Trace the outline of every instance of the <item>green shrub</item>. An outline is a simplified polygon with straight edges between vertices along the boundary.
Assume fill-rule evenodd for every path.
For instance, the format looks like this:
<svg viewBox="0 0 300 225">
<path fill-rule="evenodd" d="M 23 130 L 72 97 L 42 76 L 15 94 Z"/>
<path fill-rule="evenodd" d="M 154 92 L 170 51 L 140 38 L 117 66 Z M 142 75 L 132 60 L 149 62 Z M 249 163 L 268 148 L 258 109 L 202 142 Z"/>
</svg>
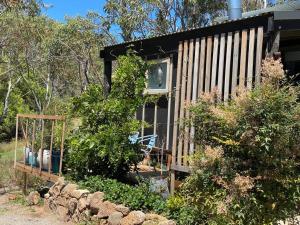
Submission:
<svg viewBox="0 0 300 225">
<path fill-rule="evenodd" d="M 137 131 L 140 127 L 140 122 L 135 119 L 135 113 L 140 105 L 143 104 L 143 93 L 145 85 L 145 74 L 148 67 L 141 58 L 131 54 L 127 56 L 122 56 L 118 58 L 118 67 L 113 75 L 112 86 L 110 94 L 107 97 L 100 86 L 92 86 L 81 96 L 74 99 L 73 105 L 75 114 L 82 118 L 82 124 L 79 128 L 70 138 L 67 143 L 69 152 L 67 159 L 68 163 L 68 167 L 73 178 L 81 179 L 87 176 L 96 175 L 101 175 L 107 177 L 122 179 L 131 166 L 135 164 L 141 160 L 140 146 L 136 144 L 130 144 L 128 138 L 130 134 Z"/>
<path fill-rule="evenodd" d="M 202 98 L 198 104 L 192 108 L 193 117 L 192 122 L 196 129 L 195 142 L 198 146 L 199 150 L 193 159 L 193 174 L 187 178 L 176 198 L 181 198 L 183 202 L 177 206 L 173 202 L 173 211 L 181 213 L 180 205 L 186 205 L 193 208 L 199 216 L 189 223 L 178 223 L 182 224 L 243 224 L 247 225 L 270 224 L 282 219 L 295 216 L 299 212 L 300 198 L 300 119 L 299 88 L 286 85 L 282 79 L 284 74 L 280 62 L 268 59 L 264 62 L 263 69 L 264 82 L 261 86 L 250 92 L 240 91 L 239 96 L 227 104 L 216 103 L 213 96 Z"/>
<path fill-rule="evenodd" d="M 150 192 L 149 187 L 146 183 L 142 183 L 137 186 L 131 186 L 127 184 L 122 183 L 112 179 L 107 179 L 97 176 L 93 176 L 79 183 L 82 187 L 86 188 L 92 192 L 100 191 L 105 193 L 105 199 L 119 204 L 123 204 L 127 206 L 132 210 L 138 210 L 153 211 L 157 213 L 161 213 L 166 209 L 165 200 L 159 195 L 155 193 Z"/>
</svg>

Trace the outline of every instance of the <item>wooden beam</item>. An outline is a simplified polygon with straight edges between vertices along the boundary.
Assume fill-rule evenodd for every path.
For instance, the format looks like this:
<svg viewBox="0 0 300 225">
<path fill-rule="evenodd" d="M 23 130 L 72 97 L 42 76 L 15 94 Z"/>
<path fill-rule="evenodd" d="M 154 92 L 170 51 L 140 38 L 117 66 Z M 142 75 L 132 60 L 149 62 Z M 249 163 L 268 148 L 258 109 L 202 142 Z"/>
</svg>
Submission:
<svg viewBox="0 0 300 225">
<path fill-rule="evenodd" d="M 195 104 L 197 99 L 197 90 L 199 71 L 199 62 L 200 44 L 200 40 L 201 39 L 197 38 L 195 44 L 195 58 L 194 63 L 193 80 L 192 102 L 192 104 Z M 193 142 L 195 131 L 195 127 L 193 126 L 191 127 L 190 138 L 190 149 L 189 153 L 190 155 L 193 154 L 194 150 L 194 140 Z"/>
<path fill-rule="evenodd" d="M 167 124 L 167 141 L 166 145 L 167 149 L 170 149 L 170 132 L 171 124 L 170 126 L 171 117 L 171 113 L 172 95 L 172 91 L 173 73 L 173 56 L 171 53 L 170 57 L 169 68 L 169 74 L 168 91 L 169 89 L 168 96 L 168 107 Z"/>
<path fill-rule="evenodd" d="M 189 51 L 188 68 L 188 72 L 187 87 L 186 102 L 185 106 L 186 112 L 185 119 L 187 119 L 188 120 L 190 116 L 190 111 L 189 109 L 191 100 L 192 92 L 192 80 L 193 76 L 194 56 L 194 40 L 190 40 Z M 183 164 L 186 165 L 187 165 L 188 159 L 189 146 L 190 128 L 188 125 L 185 125 L 184 140 L 184 151 Z"/>
<path fill-rule="evenodd" d="M 247 30 L 243 30 L 242 33 L 241 48 L 240 61 L 240 65 L 239 82 L 239 88 L 241 89 L 245 88 L 246 72 L 246 61 L 247 45 L 247 41 L 248 37 Z"/>
<path fill-rule="evenodd" d="M 209 93 L 210 91 L 211 75 L 211 67 L 212 51 L 212 38 L 210 35 L 207 39 L 207 43 L 206 56 L 206 64 L 205 81 L 205 93 Z"/>
<path fill-rule="evenodd" d="M 201 96 L 203 92 L 204 82 L 204 72 L 205 62 L 205 58 L 206 40 L 204 36 L 202 39 L 201 37 L 201 45 L 200 56 L 199 69 L 199 73 L 198 90 L 198 97 L 200 97 Z"/>
<path fill-rule="evenodd" d="M 62 166 L 64 151 L 64 146 L 65 132 L 66 124 L 64 120 L 62 126 L 62 131 L 61 144 L 60 159 L 59 172 L 59 176 L 62 176 Z"/>
<path fill-rule="evenodd" d="M 16 167 L 15 169 L 19 171 L 27 173 L 32 175 L 37 176 L 41 178 L 46 181 L 56 182 L 58 180 L 59 176 L 53 174 L 49 174 L 49 173 L 44 171 L 40 171 L 39 168 L 31 167 L 18 162 L 16 163 Z"/>
<path fill-rule="evenodd" d="M 256 52 L 255 75 L 255 85 L 258 86 L 260 85 L 261 81 L 261 69 L 262 57 L 263 39 L 263 27 L 258 27 L 257 32 Z"/>
<path fill-rule="evenodd" d="M 213 50 L 212 68 L 211 85 L 211 90 L 212 90 L 216 87 L 217 69 L 218 56 L 219 44 L 219 35 L 215 35 L 214 37 Z"/>
<path fill-rule="evenodd" d="M 227 41 L 226 58 L 225 74 L 224 87 L 224 100 L 225 102 L 228 101 L 229 97 L 229 92 L 230 78 L 231 72 L 230 74 L 231 64 L 232 46 L 232 34 L 230 31 L 227 36 Z"/>
<path fill-rule="evenodd" d="M 172 153 L 172 164 L 176 162 L 177 145 L 178 131 L 178 120 L 179 114 L 178 116 L 179 110 L 180 99 L 181 79 L 182 58 L 183 48 L 183 43 L 179 41 L 178 52 L 177 72 L 176 78 L 175 97 L 174 116 L 173 134 Z M 175 181 L 175 171 L 171 171 L 170 193 L 174 194 L 175 186 L 174 187 Z"/>
<path fill-rule="evenodd" d="M 65 116 L 53 115 L 44 115 L 28 114 L 17 114 L 17 117 L 25 118 L 36 119 L 57 120 L 65 120 Z"/>
<path fill-rule="evenodd" d="M 238 74 L 239 56 L 240 39 L 240 35 L 238 30 L 234 35 L 234 39 L 233 56 L 232 74 L 231 91 L 231 96 L 232 98 L 236 97 L 236 91 L 238 79 Z"/>
<path fill-rule="evenodd" d="M 15 147 L 14 162 L 14 168 L 16 168 L 17 154 L 18 140 L 18 130 L 19 122 L 19 118 L 17 115 L 16 120 L 16 134 L 15 138 L 16 138 L 15 143 Z"/>
<path fill-rule="evenodd" d="M 247 73 L 247 89 L 250 90 L 252 89 L 253 83 L 253 74 L 254 56 L 254 52 L 255 34 L 255 28 L 251 28 L 253 29 L 250 29 L 249 39 L 248 56 Z"/>
<path fill-rule="evenodd" d="M 184 50 L 183 61 L 182 78 L 181 91 L 180 104 L 179 123 L 179 127 L 182 127 L 183 125 L 184 116 L 185 112 L 185 106 L 186 88 L 187 69 L 188 59 L 188 43 L 187 39 L 184 43 Z M 183 142 L 182 138 L 179 138 L 178 148 L 177 157 L 177 163 L 180 164 L 182 163 L 182 156 L 183 146 Z"/>
<path fill-rule="evenodd" d="M 218 77 L 218 94 L 221 96 L 223 96 L 223 82 L 224 70 L 224 66 L 225 48 L 225 34 L 223 33 L 221 34 L 220 43 L 220 47 L 219 60 Z"/>
</svg>

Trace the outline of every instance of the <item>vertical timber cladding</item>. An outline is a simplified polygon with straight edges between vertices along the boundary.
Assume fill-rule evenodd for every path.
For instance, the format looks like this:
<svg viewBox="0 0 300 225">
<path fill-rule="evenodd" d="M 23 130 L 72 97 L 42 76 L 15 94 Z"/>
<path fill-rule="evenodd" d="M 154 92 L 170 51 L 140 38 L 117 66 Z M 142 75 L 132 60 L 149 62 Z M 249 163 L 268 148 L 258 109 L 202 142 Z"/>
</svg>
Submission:
<svg viewBox="0 0 300 225">
<path fill-rule="evenodd" d="M 191 115 L 188 107 L 204 94 L 208 94 L 212 92 L 217 92 L 222 101 L 227 101 L 236 96 L 239 88 L 249 90 L 260 83 L 261 79 L 260 75 L 263 43 L 263 27 L 259 27 L 245 30 L 219 34 L 211 36 L 188 40 L 183 41 L 179 43 L 178 51 L 178 55 L 174 118 L 172 162 L 173 170 L 186 171 L 189 164 L 188 159 L 195 149 L 195 145 L 193 139 L 196 129 L 185 124 L 184 120 L 189 119 Z"/>
</svg>

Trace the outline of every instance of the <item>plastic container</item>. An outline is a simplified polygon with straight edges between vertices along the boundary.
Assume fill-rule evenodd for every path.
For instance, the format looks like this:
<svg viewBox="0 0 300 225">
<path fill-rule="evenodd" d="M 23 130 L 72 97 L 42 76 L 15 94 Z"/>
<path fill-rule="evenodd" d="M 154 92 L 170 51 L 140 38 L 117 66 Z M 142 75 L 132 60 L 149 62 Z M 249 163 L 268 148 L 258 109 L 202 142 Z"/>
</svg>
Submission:
<svg viewBox="0 0 300 225">
<path fill-rule="evenodd" d="M 59 172 L 60 158 L 60 151 L 54 151 L 53 150 L 51 159 L 52 167 L 52 171 L 53 173 L 57 173 Z"/>
<path fill-rule="evenodd" d="M 37 160 L 36 153 L 30 152 L 29 151 L 28 160 L 29 165 L 32 165 L 33 167 L 37 167 Z"/>
<path fill-rule="evenodd" d="M 44 151 L 39 151 L 39 155 L 37 159 L 37 164 L 40 165 L 40 162 L 42 166 L 42 170 L 48 170 L 49 165 L 50 151 L 48 150 L 42 150 Z M 43 161 L 41 162 L 41 154 L 43 154 Z"/>
<path fill-rule="evenodd" d="M 25 160 L 25 164 L 29 164 L 29 153 L 31 152 L 31 148 L 27 147 L 24 148 Z"/>
</svg>

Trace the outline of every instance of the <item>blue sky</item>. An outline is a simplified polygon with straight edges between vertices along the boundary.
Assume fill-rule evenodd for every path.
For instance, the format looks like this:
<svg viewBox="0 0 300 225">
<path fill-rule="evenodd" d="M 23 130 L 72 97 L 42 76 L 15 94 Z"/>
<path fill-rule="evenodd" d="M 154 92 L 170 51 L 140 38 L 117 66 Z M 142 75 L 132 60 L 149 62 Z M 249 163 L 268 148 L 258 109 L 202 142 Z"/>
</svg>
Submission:
<svg viewBox="0 0 300 225">
<path fill-rule="evenodd" d="M 54 19 L 63 22 L 64 20 L 65 15 L 70 16 L 76 16 L 80 15 L 82 16 L 86 15 L 88 11 L 95 11 L 103 15 L 103 7 L 105 3 L 105 0 L 44 0 L 44 3 L 48 5 L 53 5 L 43 13 Z"/>
</svg>

